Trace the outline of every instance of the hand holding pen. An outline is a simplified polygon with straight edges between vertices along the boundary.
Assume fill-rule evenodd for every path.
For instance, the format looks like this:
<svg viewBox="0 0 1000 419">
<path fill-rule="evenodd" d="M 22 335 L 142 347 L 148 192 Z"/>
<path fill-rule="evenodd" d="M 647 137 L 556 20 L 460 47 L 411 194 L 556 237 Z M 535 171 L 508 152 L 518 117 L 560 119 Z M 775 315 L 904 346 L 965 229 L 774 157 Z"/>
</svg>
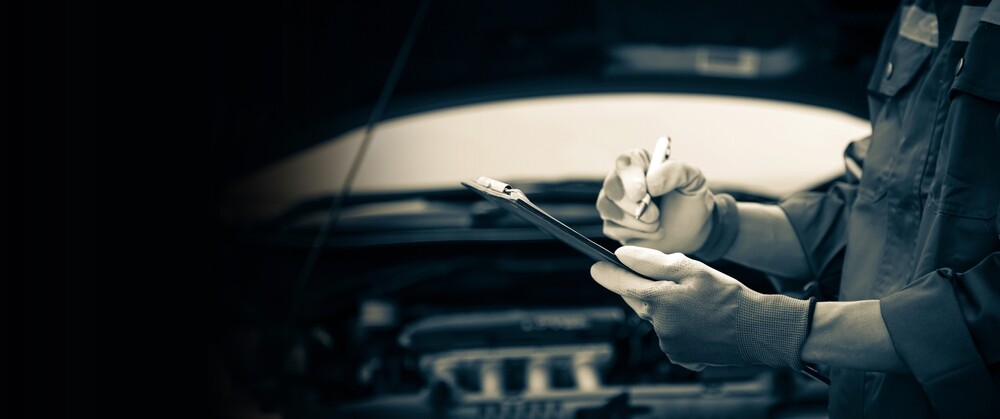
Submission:
<svg viewBox="0 0 1000 419">
<path fill-rule="evenodd" d="M 647 174 L 653 171 L 669 158 L 671 150 L 671 141 L 669 137 L 660 137 L 658 139 L 651 157 L 649 166 L 646 172 Z M 639 203 L 635 211 L 634 216 L 637 220 L 642 216 L 651 203 L 652 198 L 650 194 L 647 192 Z"/>
<path fill-rule="evenodd" d="M 615 160 L 615 167 L 606 177 L 596 203 L 599 214 L 604 222 L 603 233 L 622 244 L 652 248 L 665 253 L 695 253 L 704 243 L 711 229 L 711 217 L 714 201 L 705 178 L 697 167 L 686 161 L 665 161 L 670 153 L 671 140 L 664 137 L 659 139 L 653 153 L 639 148 L 624 151 Z"/>
</svg>

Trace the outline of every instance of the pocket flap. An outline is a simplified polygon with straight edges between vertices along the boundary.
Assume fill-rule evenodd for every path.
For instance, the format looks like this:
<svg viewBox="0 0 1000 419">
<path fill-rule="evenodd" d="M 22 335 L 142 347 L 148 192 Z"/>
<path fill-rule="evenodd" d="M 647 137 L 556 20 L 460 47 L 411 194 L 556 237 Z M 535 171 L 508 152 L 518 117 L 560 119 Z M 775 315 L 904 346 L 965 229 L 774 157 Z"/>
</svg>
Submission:
<svg viewBox="0 0 1000 419">
<path fill-rule="evenodd" d="M 958 73 L 952 85 L 952 90 L 958 90 L 996 102 L 1000 102 L 1000 48 L 1000 26 L 981 21 L 971 38 L 967 49 L 956 70 Z"/>
<path fill-rule="evenodd" d="M 931 54 L 933 48 L 900 36 L 896 38 L 889 53 L 877 66 L 868 87 L 871 92 L 889 97 L 894 96 L 913 81 Z"/>
</svg>

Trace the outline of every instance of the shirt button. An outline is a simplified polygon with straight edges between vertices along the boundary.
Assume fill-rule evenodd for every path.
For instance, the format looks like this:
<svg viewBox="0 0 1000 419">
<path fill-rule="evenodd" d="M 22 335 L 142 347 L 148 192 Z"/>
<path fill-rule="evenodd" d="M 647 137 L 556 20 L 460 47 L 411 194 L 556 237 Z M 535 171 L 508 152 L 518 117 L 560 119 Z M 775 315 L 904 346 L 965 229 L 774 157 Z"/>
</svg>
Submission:
<svg viewBox="0 0 1000 419">
<path fill-rule="evenodd" d="M 960 58 L 956 66 L 955 73 L 956 76 L 959 75 L 964 67 L 964 57 Z"/>
<path fill-rule="evenodd" d="M 890 61 L 886 66 L 885 71 L 885 78 L 889 80 L 892 76 L 893 72 L 893 65 Z"/>
</svg>

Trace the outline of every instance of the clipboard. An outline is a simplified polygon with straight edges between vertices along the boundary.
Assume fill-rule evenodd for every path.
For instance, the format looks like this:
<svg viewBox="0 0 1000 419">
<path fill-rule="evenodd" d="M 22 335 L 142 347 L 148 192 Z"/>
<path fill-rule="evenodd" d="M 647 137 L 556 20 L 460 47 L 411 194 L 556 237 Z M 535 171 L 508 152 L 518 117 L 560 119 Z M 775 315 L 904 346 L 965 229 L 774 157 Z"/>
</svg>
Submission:
<svg viewBox="0 0 1000 419">
<path fill-rule="evenodd" d="M 478 193 L 486 199 L 515 214 L 564 243 L 597 261 L 605 261 L 641 276 L 618 260 L 614 253 L 564 224 L 532 203 L 523 192 L 505 183 L 485 177 L 481 177 L 474 181 L 469 180 L 460 182 L 462 185 Z"/>
<path fill-rule="evenodd" d="M 532 203 L 523 192 L 505 183 L 485 177 L 481 177 L 475 181 L 461 181 L 462 185 L 478 193 L 488 200 L 513 213 L 570 246 L 597 261 L 609 262 L 641 277 L 645 277 L 621 263 L 613 253 L 559 221 Z M 814 366 L 809 364 L 805 364 L 800 372 L 829 386 L 831 381 Z"/>
</svg>

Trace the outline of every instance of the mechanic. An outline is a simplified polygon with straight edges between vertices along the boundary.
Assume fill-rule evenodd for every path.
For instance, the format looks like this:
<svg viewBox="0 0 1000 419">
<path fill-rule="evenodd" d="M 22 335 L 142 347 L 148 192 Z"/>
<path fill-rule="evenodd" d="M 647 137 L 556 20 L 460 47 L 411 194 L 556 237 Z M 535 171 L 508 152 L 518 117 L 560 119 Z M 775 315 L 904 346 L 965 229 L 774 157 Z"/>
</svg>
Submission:
<svg viewBox="0 0 1000 419">
<path fill-rule="evenodd" d="M 847 175 L 826 193 L 806 192 L 787 197 L 776 205 L 736 202 L 731 196 L 712 193 L 699 169 L 673 159 L 646 173 L 650 156 L 642 149 L 619 155 L 597 201 L 606 234 L 625 245 L 616 252 L 620 260 L 646 279 L 604 262 L 593 265 L 592 277 L 603 286 L 619 294 L 643 318 L 652 322 L 662 349 L 672 362 L 697 371 L 707 365 L 766 365 L 799 369 L 809 363 L 830 368 L 829 414 L 834 417 L 998 417 L 1000 410 L 1000 163 L 1000 1 L 915 0 L 903 2 L 889 28 L 868 86 L 872 136 L 852 143 L 845 152 Z M 766 272 L 785 288 L 832 277 L 833 290 L 824 301 L 758 293 L 684 253 L 705 261 L 725 259 Z M 631 215 L 647 190 L 655 202 L 639 219 Z"/>
</svg>

